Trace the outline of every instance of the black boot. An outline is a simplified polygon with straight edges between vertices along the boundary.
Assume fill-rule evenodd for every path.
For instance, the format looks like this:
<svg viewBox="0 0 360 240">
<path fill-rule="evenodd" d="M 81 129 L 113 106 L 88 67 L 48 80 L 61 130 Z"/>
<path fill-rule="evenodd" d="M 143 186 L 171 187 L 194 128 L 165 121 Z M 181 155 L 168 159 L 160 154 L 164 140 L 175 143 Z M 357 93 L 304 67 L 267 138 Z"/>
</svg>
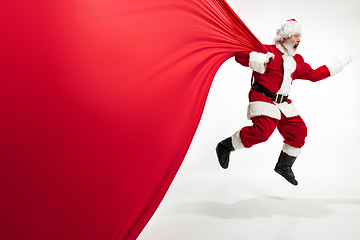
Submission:
<svg viewBox="0 0 360 240">
<path fill-rule="evenodd" d="M 293 172 L 291 168 L 294 163 L 296 159 L 296 157 L 291 156 L 282 151 L 279 157 L 278 161 L 274 170 L 282 176 L 293 185 L 298 185 L 298 183 L 295 179 L 294 173 Z"/>
<path fill-rule="evenodd" d="M 235 150 L 232 144 L 232 141 L 230 136 L 229 138 L 228 138 L 224 140 L 217 144 L 216 151 L 219 162 L 222 168 L 227 169 L 229 164 L 229 160 L 230 152 Z"/>
</svg>

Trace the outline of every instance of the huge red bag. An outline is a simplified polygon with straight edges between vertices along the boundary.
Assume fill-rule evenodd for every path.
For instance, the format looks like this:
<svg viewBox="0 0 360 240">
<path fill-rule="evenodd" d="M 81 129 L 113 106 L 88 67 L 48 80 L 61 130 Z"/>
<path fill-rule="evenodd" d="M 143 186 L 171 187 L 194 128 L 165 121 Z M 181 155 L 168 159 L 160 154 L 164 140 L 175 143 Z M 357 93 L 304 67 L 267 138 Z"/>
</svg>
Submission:
<svg viewBox="0 0 360 240">
<path fill-rule="evenodd" d="M 32 239 L 37 240 L 79 240 L 136 239 L 160 203 L 180 166 L 197 128 L 213 77 L 222 63 L 240 51 L 263 51 L 263 46 L 223 0 L 55 0 L 51 1 L 3 0 L 0 4 L 0 215 L 0 240 Z"/>
</svg>

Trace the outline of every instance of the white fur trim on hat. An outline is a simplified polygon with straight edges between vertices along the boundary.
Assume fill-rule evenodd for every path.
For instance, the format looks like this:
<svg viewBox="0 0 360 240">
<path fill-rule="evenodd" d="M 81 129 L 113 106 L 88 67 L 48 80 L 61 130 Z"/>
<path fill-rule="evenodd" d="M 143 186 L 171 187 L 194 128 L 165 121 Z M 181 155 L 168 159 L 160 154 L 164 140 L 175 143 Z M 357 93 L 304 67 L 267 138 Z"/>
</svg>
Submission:
<svg viewBox="0 0 360 240">
<path fill-rule="evenodd" d="M 302 149 L 301 148 L 297 148 L 289 145 L 288 144 L 284 144 L 282 149 L 283 151 L 284 152 L 291 156 L 296 157 L 298 157 L 300 154 Z"/>
<path fill-rule="evenodd" d="M 252 117 L 263 116 L 267 116 L 276 119 L 280 120 L 281 119 L 281 115 L 280 111 L 277 107 L 276 105 L 267 102 L 257 101 L 253 101 L 255 102 L 250 102 L 248 106 L 247 118 L 250 120 Z"/>
<path fill-rule="evenodd" d="M 332 76 L 333 76 L 337 74 L 343 70 L 343 65 L 340 59 L 338 58 L 333 58 L 335 59 L 331 59 L 333 60 L 327 64 L 326 65 L 327 69 L 328 68 L 331 75 Z"/>
<path fill-rule="evenodd" d="M 276 36 L 274 39 L 274 42 L 278 42 L 284 39 L 290 38 L 290 37 L 298 34 L 302 35 L 301 28 L 300 24 L 294 19 L 292 19 L 285 22 L 285 23 L 281 25 L 279 29 L 277 29 Z"/>
<path fill-rule="evenodd" d="M 235 150 L 243 149 L 244 147 L 244 146 L 240 137 L 240 130 L 236 132 L 231 136 L 232 142 L 232 144 Z"/>
<path fill-rule="evenodd" d="M 262 74 L 266 71 L 266 62 L 268 59 L 266 54 L 255 52 L 251 52 L 249 56 L 250 56 L 249 61 L 249 68 L 253 70 L 254 71 L 258 72 Z"/>
</svg>

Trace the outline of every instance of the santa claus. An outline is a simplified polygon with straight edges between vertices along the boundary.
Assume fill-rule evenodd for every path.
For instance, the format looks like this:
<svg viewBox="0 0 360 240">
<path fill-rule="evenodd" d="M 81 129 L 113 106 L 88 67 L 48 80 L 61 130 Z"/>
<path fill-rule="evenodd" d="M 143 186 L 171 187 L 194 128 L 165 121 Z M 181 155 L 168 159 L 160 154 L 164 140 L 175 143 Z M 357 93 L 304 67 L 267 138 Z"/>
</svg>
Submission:
<svg viewBox="0 0 360 240">
<path fill-rule="evenodd" d="M 300 25 L 294 18 L 287 21 L 277 30 L 273 45 L 264 45 L 267 52 L 266 54 L 255 52 L 239 52 L 235 57 L 236 61 L 242 65 L 253 69 L 252 80 L 252 87 L 249 94 L 248 119 L 252 120 L 252 126 L 247 126 L 236 132 L 231 136 L 222 141 L 217 145 L 216 150 L 219 162 L 222 168 L 227 169 L 229 164 L 230 152 L 244 148 L 249 148 L 256 144 L 267 141 L 276 127 L 284 139 L 284 144 L 276 165 L 274 170 L 282 176 L 293 185 L 298 185 L 291 167 L 293 166 L 295 159 L 299 156 L 307 134 L 307 128 L 299 113 L 288 97 L 290 92 L 293 79 L 305 79 L 315 82 L 333 76 L 341 71 L 345 65 L 352 61 L 352 57 L 347 57 L 340 59 L 336 58 L 329 63 L 313 70 L 310 65 L 305 62 L 302 56 L 296 53 L 302 35 Z"/>
</svg>

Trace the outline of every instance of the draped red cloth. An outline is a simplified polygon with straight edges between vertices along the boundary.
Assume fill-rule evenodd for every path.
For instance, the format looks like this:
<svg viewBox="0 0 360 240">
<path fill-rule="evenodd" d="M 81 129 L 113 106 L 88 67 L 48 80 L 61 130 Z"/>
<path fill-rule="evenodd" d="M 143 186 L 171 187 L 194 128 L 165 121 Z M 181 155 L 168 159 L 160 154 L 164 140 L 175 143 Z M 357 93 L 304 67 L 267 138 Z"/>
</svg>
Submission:
<svg viewBox="0 0 360 240">
<path fill-rule="evenodd" d="M 213 77 L 222 63 L 240 51 L 263 51 L 262 45 L 232 10 L 224 0 L 55 0 L 51 1 L 3 0 L 0 4 L 0 108 L 0 240 L 32 239 L 41 240 L 79 240 L 136 239 L 157 208 L 171 183 L 186 153 L 198 125 Z"/>
</svg>

